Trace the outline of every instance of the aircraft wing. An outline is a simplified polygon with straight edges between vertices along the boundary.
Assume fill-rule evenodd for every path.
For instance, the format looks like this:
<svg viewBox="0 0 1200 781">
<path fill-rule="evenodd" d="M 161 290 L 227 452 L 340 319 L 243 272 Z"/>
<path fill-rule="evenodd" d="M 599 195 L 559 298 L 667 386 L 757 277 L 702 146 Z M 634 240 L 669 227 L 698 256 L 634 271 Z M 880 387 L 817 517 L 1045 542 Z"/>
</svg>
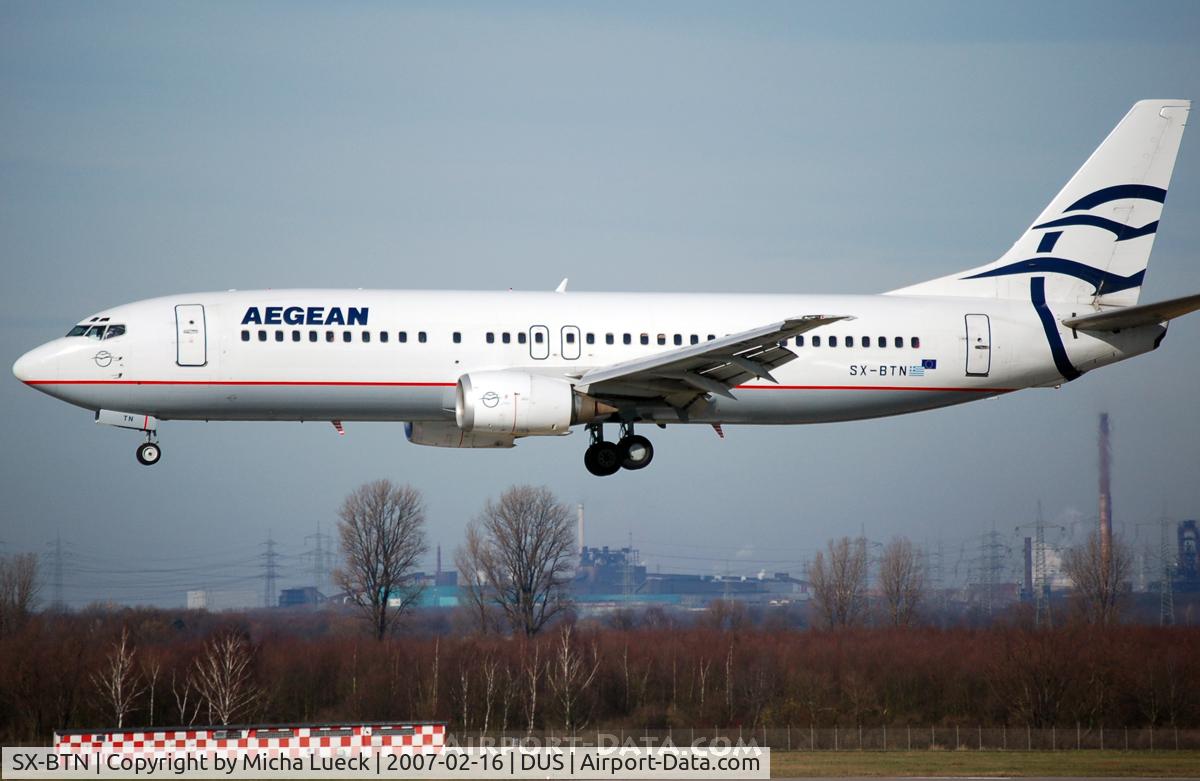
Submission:
<svg viewBox="0 0 1200 781">
<path fill-rule="evenodd" d="M 851 318 L 845 315 L 808 315 L 788 319 L 739 333 L 588 371 L 579 380 L 575 387 L 596 398 L 619 400 L 640 400 L 661 399 L 672 406 L 684 407 L 701 395 L 711 393 L 734 399 L 731 389 L 751 378 L 761 378 L 775 383 L 771 370 L 794 359 L 797 355 L 779 344 L 789 338 L 830 323 Z"/>
</svg>

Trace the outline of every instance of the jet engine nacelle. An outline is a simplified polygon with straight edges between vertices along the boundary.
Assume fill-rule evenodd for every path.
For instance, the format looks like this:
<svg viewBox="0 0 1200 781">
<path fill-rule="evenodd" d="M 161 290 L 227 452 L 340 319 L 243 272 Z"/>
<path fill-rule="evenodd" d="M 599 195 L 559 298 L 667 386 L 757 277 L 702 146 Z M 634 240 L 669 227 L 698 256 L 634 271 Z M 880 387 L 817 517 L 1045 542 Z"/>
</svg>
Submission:
<svg viewBox="0 0 1200 781">
<path fill-rule="evenodd" d="M 456 389 L 456 422 L 463 431 L 503 433 L 515 436 L 558 435 L 567 433 L 572 424 L 591 422 L 595 418 L 617 411 L 614 407 L 577 392 L 567 380 L 519 371 L 501 370 L 472 372 L 459 377 Z"/>
<path fill-rule="evenodd" d="M 514 448 L 514 437 L 509 434 L 484 432 L 467 432 L 450 422 L 439 422 L 418 421 L 405 424 L 405 433 L 408 440 L 415 444 L 427 446 L 457 448 Z"/>
</svg>

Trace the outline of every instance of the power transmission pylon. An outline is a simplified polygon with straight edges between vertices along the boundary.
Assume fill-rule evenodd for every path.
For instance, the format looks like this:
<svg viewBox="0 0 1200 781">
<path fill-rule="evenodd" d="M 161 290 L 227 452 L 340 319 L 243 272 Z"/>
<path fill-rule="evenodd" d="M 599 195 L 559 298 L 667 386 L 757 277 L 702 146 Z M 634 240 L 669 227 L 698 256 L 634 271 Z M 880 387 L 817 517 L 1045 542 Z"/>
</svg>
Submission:
<svg viewBox="0 0 1200 781">
<path fill-rule="evenodd" d="M 266 552 L 260 555 L 264 562 L 264 607 L 268 608 L 273 607 L 278 573 L 278 567 L 277 563 L 278 555 L 275 550 L 276 543 L 273 539 L 271 531 L 269 530 L 267 542 L 261 544 L 266 547 Z"/>
</svg>

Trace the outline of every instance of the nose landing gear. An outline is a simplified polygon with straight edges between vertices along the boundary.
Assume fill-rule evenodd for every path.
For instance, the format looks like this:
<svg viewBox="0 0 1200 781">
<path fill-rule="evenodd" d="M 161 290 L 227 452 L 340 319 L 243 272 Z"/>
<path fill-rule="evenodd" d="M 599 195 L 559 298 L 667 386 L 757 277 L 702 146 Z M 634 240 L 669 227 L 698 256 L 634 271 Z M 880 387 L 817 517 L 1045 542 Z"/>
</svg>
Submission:
<svg viewBox="0 0 1200 781">
<path fill-rule="evenodd" d="M 585 466 L 591 474 L 599 476 L 610 476 L 623 468 L 629 470 L 637 470 L 648 466 L 653 458 L 654 451 L 651 442 L 645 437 L 633 434 L 633 423 L 623 422 L 621 426 L 621 437 L 617 443 L 604 441 L 602 424 L 598 423 L 589 425 L 590 444 L 584 455 Z"/>
</svg>

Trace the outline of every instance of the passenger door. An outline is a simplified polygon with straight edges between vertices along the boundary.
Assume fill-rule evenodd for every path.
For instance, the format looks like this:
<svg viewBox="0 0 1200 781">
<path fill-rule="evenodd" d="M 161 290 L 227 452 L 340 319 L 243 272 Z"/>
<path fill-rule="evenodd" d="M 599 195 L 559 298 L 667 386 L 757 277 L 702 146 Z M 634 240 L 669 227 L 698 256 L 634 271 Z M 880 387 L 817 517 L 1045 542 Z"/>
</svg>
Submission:
<svg viewBox="0 0 1200 781">
<path fill-rule="evenodd" d="M 177 337 L 177 357 L 176 361 L 179 366 L 204 366 L 207 362 L 206 327 L 204 306 L 194 304 L 192 305 L 178 305 L 175 308 Z"/>
<path fill-rule="evenodd" d="M 984 314 L 966 314 L 965 318 L 966 332 L 966 376 L 986 376 L 990 373 L 991 351 L 990 318 Z"/>
</svg>

